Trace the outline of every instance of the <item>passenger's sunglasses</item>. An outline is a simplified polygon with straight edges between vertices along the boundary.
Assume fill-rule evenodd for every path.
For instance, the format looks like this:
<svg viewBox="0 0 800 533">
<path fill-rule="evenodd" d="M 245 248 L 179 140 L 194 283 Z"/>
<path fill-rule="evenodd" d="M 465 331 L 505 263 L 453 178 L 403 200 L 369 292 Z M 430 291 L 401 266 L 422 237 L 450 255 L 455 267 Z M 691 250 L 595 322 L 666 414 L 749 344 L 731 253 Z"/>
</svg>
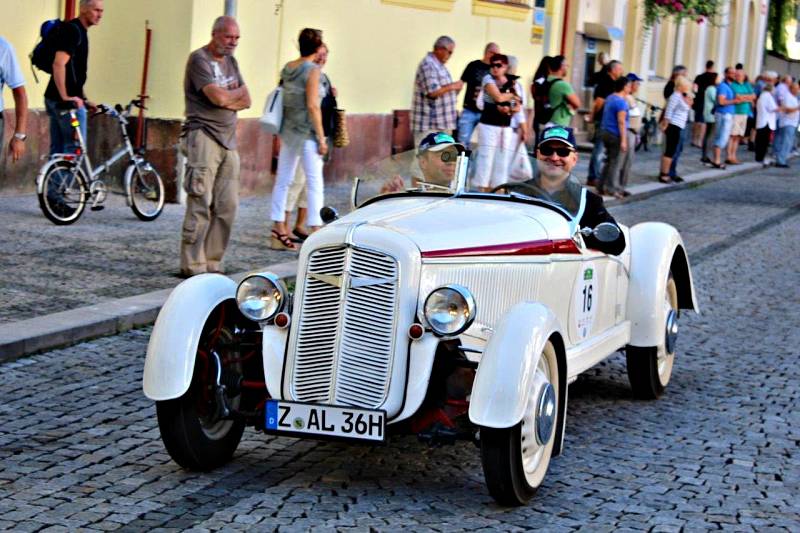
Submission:
<svg viewBox="0 0 800 533">
<path fill-rule="evenodd" d="M 574 150 L 570 148 L 566 147 L 556 147 L 545 145 L 539 147 L 538 150 L 540 154 L 546 157 L 553 155 L 554 152 L 560 157 L 564 158 L 569 156 Z"/>
<path fill-rule="evenodd" d="M 441 161 L 444 163 L 455 162 L 461 152 L 457 149 L 446 149 L 441 152 Z"/>
</svg>

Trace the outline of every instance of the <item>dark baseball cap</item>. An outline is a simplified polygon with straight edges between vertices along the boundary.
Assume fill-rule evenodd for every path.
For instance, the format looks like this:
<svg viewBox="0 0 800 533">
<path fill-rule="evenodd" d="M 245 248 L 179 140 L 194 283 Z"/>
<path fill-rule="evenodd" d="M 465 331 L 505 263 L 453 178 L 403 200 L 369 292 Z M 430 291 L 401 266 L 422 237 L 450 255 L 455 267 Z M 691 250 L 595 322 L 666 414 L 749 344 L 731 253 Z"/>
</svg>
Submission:
<svg viewBox="0 0 800 533">
<path fill-rule="evenodd" d="M 565 144 L 574 149 L 576 146 L 576 140 L 572 128 L 558 125 L 554 125 L 546 128 L 541 132 L 537 146 L 537 147 L 547 143 L 556 141 Z"/>
<path fill-rule="evenodd" d="M 465 152 L 465 147 L 459 143 L 450 135 L 443 132 L 435 132 L 425 136 L 420 142 L 417 151 L 417 156 L 427 151 L 440 151 L 450 146 L 456 146 L 459 152 Z"/>
<path fill-rule="evenodd" d="M 643 79 L 639 77 L 636 73 L 630 72 L 626 75 L 626 78 L 632 82 L 638 82 L 643 81 Z"/>
</svg>

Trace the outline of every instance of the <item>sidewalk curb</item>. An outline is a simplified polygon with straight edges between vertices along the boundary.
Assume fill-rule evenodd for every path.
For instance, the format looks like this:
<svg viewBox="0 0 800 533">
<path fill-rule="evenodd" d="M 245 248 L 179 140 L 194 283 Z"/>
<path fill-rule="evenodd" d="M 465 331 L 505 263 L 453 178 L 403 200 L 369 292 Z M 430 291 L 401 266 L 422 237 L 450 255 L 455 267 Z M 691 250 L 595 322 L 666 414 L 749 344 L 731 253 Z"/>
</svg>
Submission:
<svg viewBox="0 0 800 533">
<path fill-rule="evenodd" d="M 40 352 L 68 346 L 98 337 L 113 335 L 135 328 L 154 324 L 160 309 L 173 289 L 164 289 L 156 291 L 7 324 L 0 325 L 0 364 Z M 733 169 L 703 171 L 687 176 L 681 184 L 662 184 L 655 181 L 630 187 L 631 197 L 624 200 L 605 197 L 605 204 L 609 207 L 646 199 L 661 194 L 683 190 L 724 179 L 761 168 L 760 163 L 744 163 Z M 292 261 L 267 266 L 261 270 L 269 270 L 284 279 L 291 279 L 296 275 L 297 261 Z M 237 282 L 249 272 L 243 272 L 229 276 Z"/>
<path fill-rule="evenodd" d="M 26 320 L 0 325 L 0 363 L 6 362 L 47 350 L 69 346 L 97 337 L 113 335 L 135 328 L 153 324 L 162 306 L 173 289 L 169 288 L 151 292 L 33 318 Z M 296 260 L 267 266 L 256 271 L 271 271 L 287 281 L 295 276 L 297 265 Z M 237 282 L 251 271 L 230 275 Z"/>
</svg>

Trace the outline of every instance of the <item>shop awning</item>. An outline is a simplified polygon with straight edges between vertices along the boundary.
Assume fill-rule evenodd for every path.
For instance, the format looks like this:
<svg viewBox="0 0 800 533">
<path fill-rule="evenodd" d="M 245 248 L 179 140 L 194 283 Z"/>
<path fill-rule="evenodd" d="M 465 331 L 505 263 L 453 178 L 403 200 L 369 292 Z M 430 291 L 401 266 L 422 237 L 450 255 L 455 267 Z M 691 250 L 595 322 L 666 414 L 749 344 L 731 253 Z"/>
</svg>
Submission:
<svg viewBox="0 0 800 533">
<path fill-rule="evenodd" d="M 588 37 L 600 40 L 622 40 L 624 37 L 624 33 L 623 29 L 605 24 L 592 22 L 584 22 L 584 33 L 586 37 Z"/>
</svg>

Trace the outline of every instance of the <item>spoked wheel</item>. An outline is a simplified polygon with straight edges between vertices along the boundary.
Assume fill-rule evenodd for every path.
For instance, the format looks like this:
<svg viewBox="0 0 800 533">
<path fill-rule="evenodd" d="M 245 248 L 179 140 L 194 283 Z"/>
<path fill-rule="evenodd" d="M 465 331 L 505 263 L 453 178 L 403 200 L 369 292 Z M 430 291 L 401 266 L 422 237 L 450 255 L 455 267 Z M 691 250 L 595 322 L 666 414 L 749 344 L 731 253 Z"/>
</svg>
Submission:
<svg viewBox="0 0 800 533">
<path fill-rule="evenodd" d="M 678 321 L 679 311 L 678 306 L 677 287 L 673 277 L 670 272 L 666 285 L 664 297 L 660 305 L 663 305 L 665 319 L 664 330 L 664 339 L 658 346 L 648 347 L 626 346 L 626 354 L 627 372 L 635 397 L 642 399 L 656 399 L 662 394 L 669 381 L 673 367 L 675 354 L 675 346 L 678 334 Z"/>
<path fill-rule="evenodd" d="M 146 161 L 142 160 L 137 163 L 131 163 L 126 171 L 126 181 L 129 185 L 128 194 L 133 212 L 140 220 L 147 221 L 153 220 L 159 216 L 163 208 L 165 195 L 163 182 L 157 171 Z"/>
<path fill-rule="evenodd" d="M 55 161 L 50 167 L 43 178 L 42 189 L 38 196 L 40 207 L 44 215 L 52 222 L 57 225 L 68 225 L 76 221 L 81 215 L 85 207 L 89 192 L 86 178 L 81 168 L 68 161 Z"/>
<path fill-rule="evenodd" d="M 480 429 L 481 456 L 485 479 L 490 493 L 500 505 L 516 506 L 525 504 L 535 493 L 541 484 L 548 469 L 554 443 L 555 428 L 558 417 L 558 407 L 559 379 L 555 348 L 548 341 L 542 353 L 528 393 L 529 400 L 522 421 L 514 427 L 501 429 L 484 427 Z"/>
<path fill-rule="evenodd" d="M 224 316 L 220 317 L 221 307 L 211 316 L 200 341 L 191 384 L 181 398 L 156 402 L 157 419 L 162 439 L 168 452 L 174 461 L 183 467 L 191 470 L 208 471 L 224 464 L 232 457 L 241 439 L 245 425 L 244 421 L 222 415 L 215 385 L 219 373 L 221 382 L 231 383 L 236 381 L 236 376 L 241 376 L 240 354 L 232 332 L 234 326 L 223 324 Z M 239 408 L 241 398 L 238 392 L 235 397 L 226 397 L 227 405 L 234 410 Z M 215 353 L 222 364 L 217 366 Z"/>
</svg>

